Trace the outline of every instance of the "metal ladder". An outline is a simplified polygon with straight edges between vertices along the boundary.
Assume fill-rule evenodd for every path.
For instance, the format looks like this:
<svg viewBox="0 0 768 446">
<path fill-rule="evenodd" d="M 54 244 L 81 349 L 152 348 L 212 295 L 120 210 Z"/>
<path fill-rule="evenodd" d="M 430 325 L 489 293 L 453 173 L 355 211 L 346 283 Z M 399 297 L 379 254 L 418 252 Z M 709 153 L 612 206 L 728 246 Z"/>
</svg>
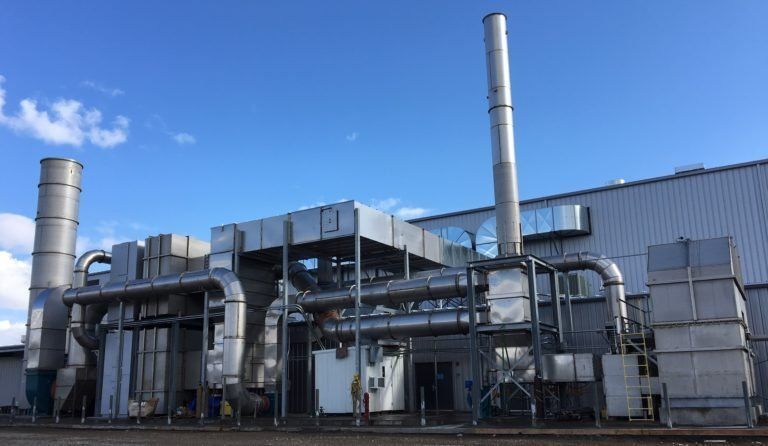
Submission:
<svg viewBox="0 0 768 446">
<path fill-rule="evenodd" d="M 623 318 L 627 332 L 619 333 L 619 344 L 622 361 L 627 404 L 628 421 L 651 421 L 655 419 L 651 384 L 650 367 L 646 338 L 646 325 L 642 322 L 635 321 L 627 318 Z M 631 304 L 626 304 L 641 312 L 641 319 L 645 319 L 645 310 Z"/>
</svg>

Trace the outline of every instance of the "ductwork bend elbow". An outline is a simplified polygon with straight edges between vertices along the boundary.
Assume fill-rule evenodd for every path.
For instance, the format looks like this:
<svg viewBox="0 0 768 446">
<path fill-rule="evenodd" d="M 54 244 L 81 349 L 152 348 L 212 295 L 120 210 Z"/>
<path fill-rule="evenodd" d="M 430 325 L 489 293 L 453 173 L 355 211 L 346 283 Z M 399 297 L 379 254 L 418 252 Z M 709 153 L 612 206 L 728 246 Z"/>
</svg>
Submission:
<svg viewBox="0 0 768 446">
<path fill-rule="evenodd" d="M 563 272 L 578 270 L 591 270 L 600 275 L 606 291 L 606 295 L 617 332 L 620 333 L 626 331 L 625 322 L 628 318 L 628 312 L 625 294 L 625 284 L 623 274 L 614 261 L 601 254 L 585 251 L 570 253 L 566 253 L 561 256 L 549 257 L 542 259 Z"/>
<path fill-rule="evenodd" d="M 79 345 L 89 350 L 95 350 L 99 348 L 99 340 L 95 333 L 95 326 L 100 322 L 107 310 L 106 304 L 98 304 L 88 306 L 73 302 L 70 317 L 71 315 L 70 328 L 73 337 Z M 80 256 L 76 262 L 73 272 L 73 288 L 78 288 L 86 286 L 88 273 L 90 266 L 96 263 L 111 264 L 112 258 L 112 253 L 102 250 L 91 250 Z"/>
</svg>

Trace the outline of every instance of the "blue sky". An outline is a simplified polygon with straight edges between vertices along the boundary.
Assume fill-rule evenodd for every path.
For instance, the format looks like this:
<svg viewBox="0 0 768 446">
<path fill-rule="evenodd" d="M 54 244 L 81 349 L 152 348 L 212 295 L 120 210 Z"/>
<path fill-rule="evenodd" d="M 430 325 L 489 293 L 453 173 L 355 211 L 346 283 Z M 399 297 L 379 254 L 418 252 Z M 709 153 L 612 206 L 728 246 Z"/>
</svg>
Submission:
<svg viewBox="0 0 768 446">
<path fill-rule="evenodd" d="M 33 217 L 40 157 L 69 156 L 85 163 L 81 216 L 82 246 L 93 246 L 124 238 L 142 238 L 149 233 L 174 232 L 207 238 L 210 226 L 273 215 L 313 204 L 348 198 L 378 205 L 407 216 L 445 212 L 492 204 L 492 188 L 481 17 L 490 11 L 503 11 L 508 17 L 520 188 L 523 198 L 603 185 L 612 178 L 637 179 L 672 173 L 674 166 L 699 162 L 713 166 L 767 157 L 768 151 L 768 1 L 698 1 L 376 2 L 5 2 L 0 15 L 0 72 L 5 103 L 0 116 L 0 144 L 4 168 L 0 180 L 0 214 Z M 9 217 L 0 246 L 14 260 L 26 263 L 28 226 Z M 0 296 L 0 320 L 23 320 L 24 311 L 7 304 Z M 47 125 L 63 106 L 69 125 L 64 133 Z M 18 116 L 22 100 L 34 113 Z M 0 277 L 14 275 L 0 263 Z"/>
</svg>

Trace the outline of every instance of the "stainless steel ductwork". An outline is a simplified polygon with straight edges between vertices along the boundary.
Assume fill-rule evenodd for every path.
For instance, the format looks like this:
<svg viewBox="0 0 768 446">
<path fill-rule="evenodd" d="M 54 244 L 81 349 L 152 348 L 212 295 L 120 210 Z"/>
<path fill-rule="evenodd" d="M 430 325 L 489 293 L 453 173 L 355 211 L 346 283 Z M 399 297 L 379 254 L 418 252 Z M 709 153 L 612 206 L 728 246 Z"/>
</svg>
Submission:
<svg viewBox="0 0 768 446">
<path fill-rule="evenodd" d="M 90 286 L 67 290 L 61 300 L 67 305 L 79 304 L 84 305 L 114 302 L 120 300 L 140 300 L 152 297 L 173 294 L 184 294 L 220 290 L 224 293 L 224 313 L 223 366 L 222 383 L 226 388 L 227 400 L 238 401 L 241 410 L 247 412 L 263 408 L 264 401 L 261 397 L 251 394 L 247 389 L 243 380 L 246 344 L 247 300 L 242 284 L 234 272 L 223 268 L 213 268 L 204 270 L 157 276 L 151 279 L 143 279 L 107 284 L 103 286 Z"/>
<path fill-rule="evenodd" d="M 95 333 L 95 325 L 100 322 L 107 310 L 107 304 L 104 303 L 86 306 L 76 303 L 72 305 L 70 327 L 72 335 L 79 345 L 88 350 L 95 350 L 99 348 L 99 340 Z M 103 250 L 93 250 L 85 253 L 79 257 L 75 265 L 73 276 L 73 288 L 78 288 L 86 286 L 89 267 L 95 263 L 110 264 L 112 257 L 111 253 Z M 79 364 L 73 359 L 73 351 L 74 345 L 70 347 L 70 356 L 68 360 L 69 365 L 75 365 Z"/>
<path fill-rule="evenodd" d="M 436 270 L 432 275 L 406 280 L 393 280 L 361 286 L 361 302 L 370 305 L 380 305 L 397 306 L 406 302 L 443 299 L 466 296 L 467 288 L 466 271 L 443 275 L 443 270 Z M 307 290 L 298 294 L 296 301 L 306 312 L 316 312 L 331 309 L 350 308 L 354 307 L 356 291 L 354 285 L 347 288 L 329 290 L 309 289 L 297 281 L 292 279 L 295 287 L 300 290 Z"/>
<path fill-rule="evenodd" d="M 495 206 L 499 257 L 513 256 L 522 254 L 522 238 L 521 234 L 519 200 L 513 125 L 513 114 L 507 40 L 506 17 L 500 13 L 492 13 L 483 18 L 487 69 L 489 114 L 491 130 Z"/>
<path fill-rule="evenodd" d="M 578 270 L 591 270 L 599 274 L 603 282 L 609 307 L 611 312 L 617 332 L 623 332 L 628 315 L 625 293 L 623 274 L 615 263 L 610 259 L 600 254 L 585 251 L 573 253 L 566 253 L 561 256 L 549 257 L 542 259 L 563 272 Z"/>
<path fill-rule="evenodd" d="M 28 326 L 24 368 L 26 372 L 22 379 L 22 386 L 29 402 L 37 396 L 39 411 L 50 412 L 50 389 L 55 379 L 57 368 L 62 367 L 66 340 L 64 333 L 59 333 L 58 317 L 52 318 L 40 313 L 54 311 L 57 315 L 65 308 L 61 302 L 42 302 L 39 298 L 43 291 L 50 288 L 70 287 L 72 283 L 72 271 L 75 258 L 82 171 L 83 165 L 75 160 L 58 158 L 46 158 L 41 160 L 41 170 L 38 191 L 38 204 L 35 222 L 35 232 L 29 293 Z M 46 321 L 57 321 L 55 326 L 39 325 Z M 38 320 L 32 321 L 33 313 Z"/>
<path fill-rule="evenodd" d="M 465 308 L 458 309 L 422 311 L 406 314 L 380 314 L 361 316 L 360 321 L 360 331 L 361 337 L 373 340 L 384 339 L 400 340 L 409 337 L 425 337 L 467 334 L 469 330 L 469 310 Z M 323 322 L 321 327 L 324 337 L 341 342 L 355 341 L 355 317 L 339 319 L 329 319 Z"/>
</svg>

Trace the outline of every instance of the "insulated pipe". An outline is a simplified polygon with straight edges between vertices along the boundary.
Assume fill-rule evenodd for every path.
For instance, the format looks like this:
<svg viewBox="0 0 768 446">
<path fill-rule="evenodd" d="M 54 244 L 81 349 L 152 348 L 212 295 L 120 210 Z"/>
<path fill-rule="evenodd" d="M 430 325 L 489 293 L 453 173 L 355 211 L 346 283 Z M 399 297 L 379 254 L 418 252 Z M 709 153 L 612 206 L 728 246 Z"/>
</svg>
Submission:
<svg viewBox="0 0 768 446">
<path fill-rule="evenodd" d="M 591 270 L 599 274 L 602 280 L 606 291 L 606 295 L 614 322 L 618 334 L 626 330 L 625 323 L 628 317 L 628 311 L 626 301 L 623 275 L 615 262 L 601 254 L 585 251 L 572 253 L 566 253 L 561 256 L 549 257 L 542 259 L 560 271 L 565 272 L 577 270 Z"/>
<path fill-rule="evenodd" d="M 90 305 L 89 307 L 76 303 L 72 305 L 71 316 L 71 332 L 74 339 L 83 347 L 89 350 L 95 350 L 99 348 L 99 338 L 94 334 L 95 326 L 103 317 L 107 310 L 107 304 Z M 79 257 L 75 265 L 73 276 L 73 287 L 78 288 L 86 286 L 87 282 L 88 271 L 91 265 L 95 263 L 111 264 L 112 256 L 109 252 L 102 250 L 93 250 L 85 253 Z"/>
<path fill-rule="evenodd" d="M 513 127 L 513 110 L 508 55 L 506 17 L 500 13 L 493 13 L 483 17 L 488 85 L 488 98 L 491 133 L 495 205 L 499 257 L 522 255 L 522 239 L 520 223 L 519 197 Z"/>
<path fill-rule="evenodd" d="M 420 337 L 441 336 L 459 334 L 467 334 L 469 330 L 469 310 L 465 308 L 458 309 L 423 311 L 406 314 L 381 314 L 361 316 L 360 321 L 360 334 L 362 338 L 375 339 L 390 339 L 397 340 L 409 337 Z M 355 340 L 355 317 L 337 319 L 329 319 L 323 322 L 321 327 L 324 337 L 340 342 L 346 342 Z"/>
<path fill-rule="evenodd" d="M 385 305 L 396 306 L 406 302 L 441 299 L 466 296 L 467 289 L 466 272 L 459 272 L 447 275 L 442 275 L 442 270 L 438 270 L 435 274 L 408 280 L 393 280 L 361 286 L 361 302 L 370 305 Z M 323 310 L 354 307 L 356 290 L 354 285 L 347 288 L 327 290 L 316 290 L 308 289 L 295 280 L 291 279 L 296 288 L 303 291 L 297 295 L 297 303 L 309 312 L 318 312 Z M 311 275 L 306 271 L 307 276 L 312 279 Z"/>
<path fill-rule="evenodd" d="M 86 305 L 131 300 L 136 301 L 159 295 L 181 294 L 221 290 L 224 294 L 224 326 L 222 383 L 227 387 L 226 392 L 228 399 L 239 401 L 239 407 L 244 411 L 259 410 L 263 405 L 263 399 L 249 393 L 242 378 L 245 361 L 246 342 L 247 300 L 241 283 L 236 274 L 226 268 L 214 268 L 159 276 L 150 279 L 141 279 L 118 283 L 110 283 L 103 286 L 89 286 L 67 290 L 61 300 L 67 305 L 81 304 Z"/>
</svg>

